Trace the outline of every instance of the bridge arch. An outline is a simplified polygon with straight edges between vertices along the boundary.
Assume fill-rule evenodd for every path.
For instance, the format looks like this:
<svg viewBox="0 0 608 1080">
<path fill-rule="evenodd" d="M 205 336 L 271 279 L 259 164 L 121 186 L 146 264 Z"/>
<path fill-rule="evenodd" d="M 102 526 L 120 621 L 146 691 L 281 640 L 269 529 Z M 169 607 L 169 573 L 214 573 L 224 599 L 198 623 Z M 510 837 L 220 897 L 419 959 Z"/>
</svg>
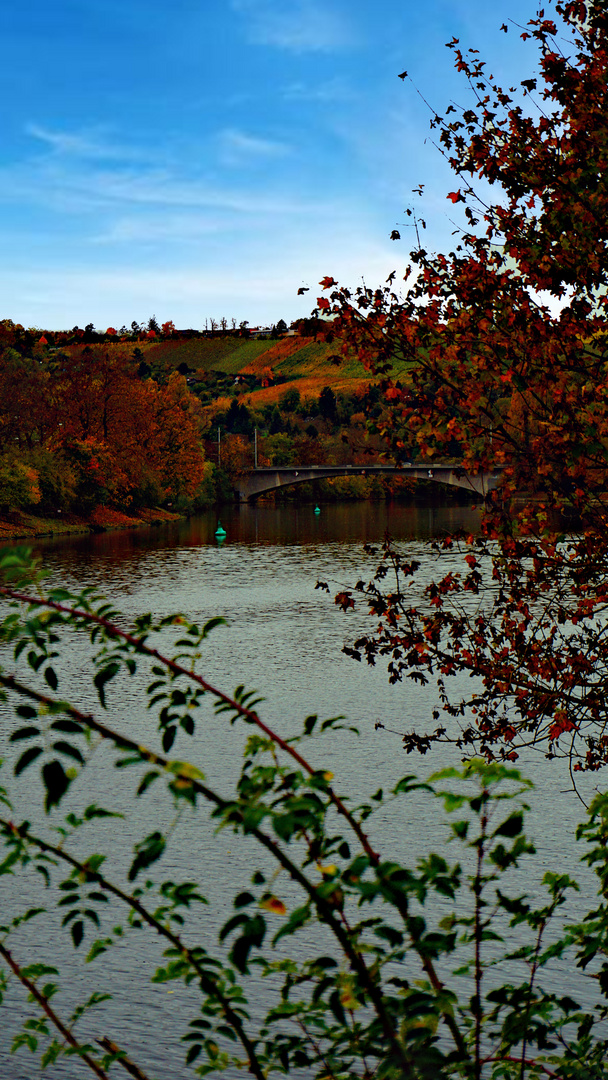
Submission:
<svg viewBox="0 0 608 1080">
<path fill-rule="evenodd" d="M 455 465 L 434 464 L 429 466 L 406 465 L 402 466 L 372 465 L 323 466 L 319 465 L 291 466 L 271 466 L 253 469 L 239 477 L 234 486 L 235 494 L 238 502 L 254 502 L 260 495 L 284 487 L 337 476 L 358 476 L 391 475 L 420 480 L 427 480 L 466 490 L 484 498 L 498 485 L 502 469 L 499 467 L 492 472 L 472 474 Z"/>
</svg>

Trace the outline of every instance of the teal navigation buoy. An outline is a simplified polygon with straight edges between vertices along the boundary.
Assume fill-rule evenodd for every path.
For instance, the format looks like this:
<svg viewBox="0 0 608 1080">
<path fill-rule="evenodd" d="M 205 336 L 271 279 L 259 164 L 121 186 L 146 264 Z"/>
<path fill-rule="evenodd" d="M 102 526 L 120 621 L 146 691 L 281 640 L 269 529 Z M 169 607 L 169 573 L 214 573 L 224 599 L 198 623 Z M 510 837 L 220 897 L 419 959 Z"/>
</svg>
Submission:
<svg viewBox="0 0 608 1080">
<path fill-rule="evenodd" d="M 318 515 L 318 514 L 322 513 L 321 512 L 319 505 L 315 506 L 314 513 Z"/>
<path fill-rule="evenodd" d="M 220 521 L 218 519 L 218 524 L 215 533 L 215 537 L 219 539 L 224 539 L 227 534 Z"/>
</svg>

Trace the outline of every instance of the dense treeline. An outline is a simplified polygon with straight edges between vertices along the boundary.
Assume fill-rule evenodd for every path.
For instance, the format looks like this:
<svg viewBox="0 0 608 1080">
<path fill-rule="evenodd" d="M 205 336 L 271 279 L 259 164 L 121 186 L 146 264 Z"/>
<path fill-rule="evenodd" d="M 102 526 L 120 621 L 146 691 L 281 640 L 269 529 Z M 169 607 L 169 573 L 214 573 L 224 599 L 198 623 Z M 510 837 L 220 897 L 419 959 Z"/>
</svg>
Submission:
<svg viewBox="0 0 608 1080">
<path fill-rule="evenodd" d="M 248 330 L 176 331 L 171 322 L 159 326 L 152 317 L 150 323 L 97 333 L 92 325 L 63 332 L 27 330 L 7 319 L 0 323 L 0 512 L 28 511 L 43 516 L 72 513 L 101 519 L 99 509 L 132 514 L 143 507 L 161 507 L 185 514 L 231 498 L 233 481 L 254 463 L 254 431 L 260 466 L 302 464 L 367 465 L 381 459 L 386 408 L 380 389 L 355 371 L 347 378 L 330 363 L 332 348 L 317 326 L 301 325 L 296 336 L 250 340 Z M 396 493 L 411 495 L 412 485 L 359 475 L 284 492 L 282 498 L 383 498 Z M 415 445 L 406 447 L 396 460 L 409 460 L 417 453 Z"/>
<path fill-rule="evenodd" d="M 208 500 L 211 468 L 205 461 L 202 448 L 200 406 L 179 373 L 174 373 L 162 384 L 142 377 L 130 346 L 77 345 L 64 349 L 50 349 L 47 341 L 33 343 L 4 323 L 0 360 L 0 506 L 5 510 L 35 506 L 43 512 L 71 510 L 86 514 L 99 504 L 124 508 L 173 504 L 179 508 Z"/>
</svg>

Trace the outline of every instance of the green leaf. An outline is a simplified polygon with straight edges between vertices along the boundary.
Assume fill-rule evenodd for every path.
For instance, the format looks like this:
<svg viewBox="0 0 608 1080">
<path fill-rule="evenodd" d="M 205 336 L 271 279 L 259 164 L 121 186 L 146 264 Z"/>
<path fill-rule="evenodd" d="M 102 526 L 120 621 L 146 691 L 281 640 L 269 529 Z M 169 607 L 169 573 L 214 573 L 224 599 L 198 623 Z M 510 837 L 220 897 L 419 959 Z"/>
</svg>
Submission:
<svg viewBox="0 0 608 1080">
<path fill-rule="evenodd" d="M 114 678 L 120 669 L 119 664 L 115 662 L 111 662 L 96 673 L 94 680 L 94 684 L 97 690 L 100 703 L 104 709 L 106 708 L 105 689 L 106 684 Z"/>
<path fill-rule="evenodd" d="M 494 831 L 493 836 L 515 837 L 521 833 L 523 826 L 523 814 L 517 811 L 508 818 Z"/>
<path fill-rule="evenodd" d="M 22 704 L 18 706 L 15 710 L 17 715 L 24 719 L 33 719 L 37 718 L 37 710 L 31 706 Z"/>
<path fill-rule="evenodd" d="M 162 747 L 165 752 L 169 752 L 174 742 L 176 735 L 176 728 L 174 725 L 164 729 L 162 736 Z"/>
<path fill-rule="evenodd" d="M 45 680 L 52 690 L 55 691 L 58 685 L 58 681 L 57 676 L 54 670 L 50 665 L 44 670 L 44 676 Z"/>
<path fill-rule="evenodd" d="M 255 897 L 250 892 L 246 891 L 238 894 L 235 898 L 233 904 L 236 909 L 238 909 L 247 906 L 255 901 Z"/>
<path fill-rule="evenodd" d="M 144 776 L 137 789 L 136 794 L 138 796 L 142 795 L 159 777 L 161 774 L 155 770 L 149 770 Z"/>
<path fill-rule="evenodd" d="M 38 746 L 28 748 L 21 756 L 14 767 L 14 772 L 15 776 L 20 775 L 42 752 L 42 748 Z"/>
<path fill-rule="evenodd" d="M 378 937 L 387 941 L 393 947 L 401 945 L 403 942 L 403 935 L 400 931 L 388 925 L 382 925 L 374 927 L 374 934 Z"/>
<path fill-rule="evenodd" d="M 193 718 L 189 715 L 184 715 L 180 720 L 180 725 L 187 734 L 191 736 L 194 734 L 195 728 L 195 723 Z"/>
<path fill-rule="evenodd" d="M 265 935 L 266 927 L 266 923 L 264 918 L 260 916 L 255 916 L 247 921 L 242 935 L 235 941 L 230 953 L 230 957 L 236 968 L 243 974 L 247 972 L 248 968 L 248 958 L 252 947 L 261 947 Z"/>
<path fill-rule="evenodd" d="M 22 728 L 12 733 L 9 738 L 9 742 L 13 742 L 34 737 L 36 735 L 40 734 L 40 729 L 33 726 Z"/>
<path fill-rule="evenodd" d="M 12 925 L 16 927 L 34 918 L 39 914 L 46 913 L 46 909 L 41 907 L 29 908 L 24 914 L 17 917 L 12 921 Z"/>
<path fill-rule="evenodd" d="M 201 634 L 202 639 L 206 638 L 215 628 L 228 625 L 227 620 L 222 617 L 213 617 L 204 624 Z"/>
<path fill-rule="evenodd" d="M 66 719 L 59 719 L 50 724 L 51 729 L 64 733 L 82 733 L 82 726 L 74 721 Z"/>
<path fill-rule="evenodd" d="M 329 1005 L 336 1019 L 340 1025 L 345 1025 L 346 1021 L 345 1013 L 340 1000 L 340 996 L 338 990 L 334 990 L 329 999 Z"/>
<path fill-rule="evenodd" d="M 84 819 L 87 821 L 97 818 L 105 818 L 109 817 L 120 818 L 124 818 L 124 813 L 109 811 L 92 803 L 84 810 Z"/>
<path fill-rule="evenodd" d="M 82 942 L 84 934 L 84 925 L 82 920 L 72 923 L 70 930 L 74 945 L 77 949 Z"/>
<path fill-rule="evenodd" d="M 76 760 L 81 764 L 84 765 L 84 759 L 80 750 L 63 740 L 53 743 L 53 749 Z"/>
<path fill-rule="evenodd" d="M 60 762 L 55 760 L 44 765 L 42 771 L 43 781 L 46 789 L 45 808 L 48 813 L 53 805 L 58 805 L 69 786 L 70 782 Z"/>
<path fill-rule="evenodd" d="M 166 841 L 164 837 L 160 832 L 156 831 L 135 847 L 136 855 L 129 871 L 128 877 L 129 881 L 134 881 L 140 871 L 151 865 L 161 857 L 165 849 Z"/>
<path fill-rule="evenodd" d="M 112 938 L 107 938 L 105 939 L 97 939 L 92 945 L 86 957 L 86 963 L 89 963 L 93 961 L 100 955 L 106 952 L 113 943 Z"/>
</svg>

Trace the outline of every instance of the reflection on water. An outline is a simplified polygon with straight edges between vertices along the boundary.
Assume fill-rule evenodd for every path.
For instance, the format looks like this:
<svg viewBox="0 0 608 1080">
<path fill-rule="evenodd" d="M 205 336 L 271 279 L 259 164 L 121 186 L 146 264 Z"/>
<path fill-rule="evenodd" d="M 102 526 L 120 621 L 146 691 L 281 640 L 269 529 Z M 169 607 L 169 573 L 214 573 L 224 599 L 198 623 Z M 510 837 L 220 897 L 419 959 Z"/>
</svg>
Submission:
<svg viewBox="0 0 608 1080">
<path fill-rule="evenodd" d="M 275 507 L 262 504 L 246 504 L 222 507 L 221 520 L 227 534 L 224 544 L 312 545 L 335 541 L 360 543 L 379 543 L 387 532 L 396 539 L 439 537 L 460 528 L 475 532 L 479 524 L 480 512 L 474 507 L 445 506 L 418 507 L 382 502 L 355 502 L 322 505 L 320 514 L 316 515 L 312 505 Z M 44 552 L 66 550 L 68 561 L 77 560 L 86 552 L 93 558 L 102 557 L 123 560 L 131 553 L 144 549 L 159 551 L 164 548 L 189 547 L 217 543 L 215 536 L 218 520 L 217 513 L 210 511 L 193 518 L 152 528 L 119 531 L 81 536 L 64 536 L 36 541 L 37 548 Z"/>
<path fill-rule="evenodd" d="M 52 581 L 77 589 L 90 585 L 104 592 L 130 617 L 152 610 L 158 617 L 180 609 L 197 621 L 224 614 L 228 624 L 211 634 L 201 661 L 201 673 L 229 692 L 239 683 L 259 688 L 265 696 L 261 716 L 286 736 L 295 734 L 310 711 L 325 717 L 342 714 L 361 728 L 358 739 L 338 732 L 311 746 L 314 760 L 335 773 L 337 789 L 360 796 L 393 786 L 403 773 L 417 771 L 424 775 L 459 759 L 456 750 L 441 747 L 421 760 L 404 757 L 398 735 L 375 731 L 377 721 L 396 731 L 429 728 L 437 690 L 408 683 L 391 687 L 382 668 L 370 669 L 347 658 L 340 650 L 368 625 L 363 612 L 340 613 L 328 595 L 314 589 L 318 577 L 340 588 L 372 575 L 376 561 L 362 552 L 363 542 L 379 543 L 387 530 L 421 561 L 423 578 L 458 567 L 457 552 L 432 553 L 424 541 L 461 527 L 474 532 L 479 516 L 472 508 L 414 508 L 382 503 L 324 505 L 318 517 L 312 507 L 244 506 L 224 509 L 220 515 L 228 536 L 220 546 L 214 538 L 218 518 L 213 513 L 162 528 L 40 541 L 37 547 Z M 109 953 L 106 982 L 117 998 L 105 1006 L 101 1021 L 91 1019 L 91 1034 L 105 1033 L 128 1048 L 153 1076 L 178 1080 L 191 1074 L 183 1068 L 183 1050 L 171 1043 L 172 1015 L 195 1016 L 192 993 L 176 985 L 141 988 L 140 978 L 157 963 L 160 950 L 148 933 L 137 931 L 135 951 L 126 947 Z M 198 930 L 210 946 L 218 926 L 228 915 L 232 895 L 247 886 L 256 857 L 246 844 L 224 834 L 216 837 L 200 820 L 184 816 L 162 867 L 165 876 L 200 880 L 212 904 L 201 914 Z M 152 828 L 168 806 L 156 791 L 135 807 L 113 768 L 112 754 L 101 748 L 92 760 L 85 791 L 75 783 L 64 812 L 94 800 L 127 812 L 123 824 L 109 827 L 111 876 L 124 877 L 133 840 Z M 538 839 L 541 871 L 575 861 L 572 831 L 582 811 L 574 795 L 559 793 L 570 785 L 558 762 L 549 767 L 541 756 L 524 763 L 537 785 L 530 831 Z M 445 840 L 424 796 L 413 795 L 406 804 L 384 808 L 370 828 L 383 853 L 411 864 L 425 850 L 441 848 Z M 209 712 L 199 720 L 194 738 L 177 743 L 172 753 L 190 757 L 224 796 L 233 789 L 244 732 Z M 153 746 L 155 737 L 153 718 L 142 706 L 137 686 L 126 682 L 110 700 L 110 721 Z M 94 698 L 83 686 L 87 650 L 75 639 L 62 661 L 61 682 L 85 708 L 95 708 Z M 65 1000 L 73 1004 L 86 995 L 92 972 L 71 958 L 72 973 Z M 0 1031 L 0 1060 L 6 1060 L 10 1028 L 24 1001 L 15 987 L 4 1010 L 8 1020 Z M 44 1073 L 47 1080 L 81 1080 L 78 1066 L 61 1062 Z M 14 1057 L 6 1080 L 32 1080 L 31 1061 Z M 36 780 L 27 773 L 20 785 L 18 815 L 32 817 L 28 794 Z M 44 902 L 44 892 L 30 875 L 26 903 Z M 0 906 L 9 911 L 14 900 L 6 878 L 0 885 Z M 38 941 L 35 954 L 52 963 L 52 946 Z M 538 893 L 538 881 L 525 880 L 523 887 Z M 145 1009 L 129 1007 L 133 993 Z M 115 716 L 111 702 L 120 701 L 121 712 Z"/>
</svg>

